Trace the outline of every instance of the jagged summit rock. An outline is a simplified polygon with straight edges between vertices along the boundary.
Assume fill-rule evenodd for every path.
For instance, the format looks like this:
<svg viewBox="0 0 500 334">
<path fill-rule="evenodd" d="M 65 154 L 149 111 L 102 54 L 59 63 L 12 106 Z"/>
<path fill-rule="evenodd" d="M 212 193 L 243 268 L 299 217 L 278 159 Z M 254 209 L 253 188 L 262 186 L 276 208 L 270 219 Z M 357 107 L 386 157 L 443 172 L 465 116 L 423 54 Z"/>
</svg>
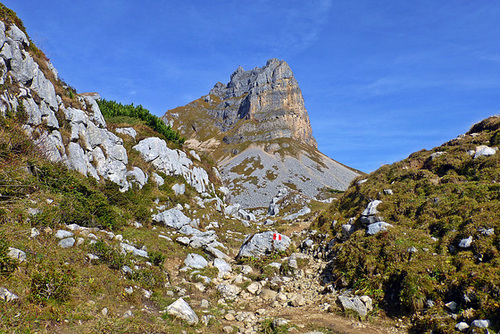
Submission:
<svg viewBox="0 0 500 334">
<path fill-rule="evenodd" d="M 209 94 L 184 106 L 169 110 L 162 119 L 187 138 L 186 145 L 199 151 L 204 151 L 212 156 L 220 169 L 223 180 L 230 192 L 228 199 L 235 203 L 240 203 L 243 208 L 265 207 L 278 190 L 287 186 L 302 192 L 308 197 L 316 197 L 323 189 L 332 188 L 338 190 L 345 190 L 353 178 L 360 173 L 338 163 L 318 151 L 301 91 L 290 67 L 285 61 L 273 58 L 267 61 L 266 66 L 245 70 L 240 66 L 232 73 L 228 84 L 216 83 Z"/>
<path fill-rule="evenodd" d="M 317 148 L 317 142 L 312 135 L 312 131 L 301 91 L 291 69 L 285 61 L 271 58 L 264 67 L 246 71 L 240 66 L 233 72 L 227 85 L 217 83 L 210 92 L 210 96 L 214 96 L 211 101 L 220 100 L 212 115 L 215 119 L 219 119 L 221 123 L 219 126 L 222 131 L 227 131 L 236 125 L 237 121 L 241 119 L 253 120 L 253 123 L 245 123 L 233 133 L 229 133 L 222 139 L 227 143 L 237 143 L 247 141 L 267 140 L 281 138 L 292 138 Z"/>
</svg>

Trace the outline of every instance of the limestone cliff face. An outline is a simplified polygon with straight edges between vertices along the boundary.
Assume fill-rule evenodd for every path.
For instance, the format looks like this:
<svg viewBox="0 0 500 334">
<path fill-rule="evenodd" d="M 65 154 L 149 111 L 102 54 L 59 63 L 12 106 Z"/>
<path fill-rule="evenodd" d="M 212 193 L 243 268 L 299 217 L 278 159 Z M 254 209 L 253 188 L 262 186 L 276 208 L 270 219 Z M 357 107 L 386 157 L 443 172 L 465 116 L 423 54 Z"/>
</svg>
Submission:
<svg viewBox="0 0 500 334">
<path fill-rule="evenodd" d="M 317 148 L 317 144 L 312 134 L 308 114 L 304 106 L 304 102 L 301 91 L 291 69 L 285 61 L 271 58 L 264 67 L 246 71 L 240 66 L 231 76 L 229 83 L 225 85 L 218 83 L 209 93 L 222 99 L 213 116 L 223 115 L 229 124 L 235 124 L 238 119 L 248 119 L 254 121 L 243 124 L 234 134 L 225 137 L 224 141 L 228 143 L 264 140 L 280 138 L 292 138 Z M 226 109 L 227 102 L 235 99 L 239 102 L 238 109 L 230 108 Z"/>
<path fill-rule="evenodd" d="M 316 148 L 317 144 L 312 134 L 308 113 L 304 106 L 304 102 L 301 91 L 291 69 L 285 61 L 271 58 L 264 67 L 245 71 L 241 66 L 231 75 L 230 80 L 227 84 L 217 83 L 207 96 L 200 101 L 195 101 L 186 107 L 191 106 L 198 110 L 204 109 L 205 112 L 193 118 L 193 112 L 189 117 L 183 117 L 184 109 L 179 112 L 178 108 L 168 111 L 164 118 L 166 122 L 173 122 L 176 117 L 181 117 L 177 126 L 188 137 L 195 137 L 199 140 L 209 139 L 198 130 L 207 126 L 207 118 L 211 119 L 214 130 L 208 137 L 213 136 L 214 132 L 223 132 L 224 136 L 221 139 L 228 144 L 247 142 L 265 141 L 282 138 L 291 138 Z M 201 123 L 199 119 L 204 119 Z"/>
</svg>

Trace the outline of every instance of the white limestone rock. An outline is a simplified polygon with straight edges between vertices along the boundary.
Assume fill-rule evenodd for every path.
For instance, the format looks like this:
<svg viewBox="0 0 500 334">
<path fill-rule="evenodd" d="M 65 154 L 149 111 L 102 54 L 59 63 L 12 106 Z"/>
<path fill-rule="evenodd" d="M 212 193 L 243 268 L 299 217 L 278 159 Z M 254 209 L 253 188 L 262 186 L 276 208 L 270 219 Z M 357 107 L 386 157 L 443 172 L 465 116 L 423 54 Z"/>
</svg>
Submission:
<svg viewBox="0 0 500 334">
<path fill-rule="evenodd" d="M 183 212 L 178 209 L 174 208 L 175 209 L 170 209 L 162 212 L 156 215 L 152 216 L 153 221 L 157 223 L 161 223 L 168 227 L 174 228 L 178 230 L 182 228 L 183 226 L 191 224 L 191 219 L 186 216 Z"/>
<path fill-rule="evenodd" d="M 7 255 L 9 258 L 14 259 L 20 262 L 24 262 L 26 259 L 26 253 L 23 251 L 16 248 L 10 247 L 8 247 L 8 251 Z"/>
<path fill-rule="evenodd" d="M 137 150 L 145 161 L 151 162 L 156 169 L 168 175 L 182 175 L 186 180 L 188 184 L 192 186 L 200 193 L 202 193 L 210 190 L 210 183 L 207 172 L 202 168 L 194 166 L 192 161 L 187 156 L 185 153 L 179 150 L 172 150 L 168 148 L 165 141 L 156 137 L 151 137 L 143 140 L 133 147 L 133 149 Z"/>
<path fill-rule="evenodd" d="M 142 189 L 147 182 L 148 180 L 148 176 L 138 167 L 133 167 L 132 170 L 131 170 L 126 173 L 126 177 L 130 182 L 130 183 L 135 185 L 140 189 Z"/>
<path fill-rule="evenodd" d="M 480 157 L 485 157 L 494 155 L 497 151 L 497 148 L 487 147 L 489 146 L 483 145 L 479 145 L 481 146 L 477 146 L 474 155 L 474 159 L 476 159 Z"/>
<path fill-rule="evenodd" d="M 180 298 L 166 308 L 167 313 L 174 316 L 182 319 L 186 321 L 190 325 L 194 325 L 198 324 L 199 320 L 198 316 L 196 314 L 192 309 L 187 302 L 185 302 L 183 298 Z"/>
<path fill-rule="evenodd" d="M 184 264 L 188 267 L 196 269 L 200 269 L 204 268 L 208 266 L 208 261 L 202 256 L 198 254 L 192 253 L 190 254 L 188 254 L 188 255 L 184 261 Z"/>
<path fill-rule="evenodd" d="M 18 296 L 7 289 L 2 287 L 0 287 L 0 299 L 6 301 L 6 302 L 10 302 L 18 299 Z"/>
<path fill-rule="evenodd" d="M 232 269 L 230 265 L 224 260 L 219 258 L 215 258 L 213 263 L 214 267 L 216 267 L 217 268 L 219 272 L 218 274 L 218 278 L 222 278 L 227 274 L 232 271 Z"/>
<path fill-rule="evenodd" d="M 269 231 L 257 233 L 250 236 L 246 237 L 240 249 L 237 257 L 260 257 L 267 254 L 277 250 L 280 251 L 285 251 L 289 247 L 291 242 L 290 238 L 284 235 L 275 232 Z"/>
<path fill-rule="evenodd" d="M 135 129 L 131 127 L 128 127 L 124 128 L 117 128 L 114 130 L 118 133 L 127 135 L 135 139 L 137 135 L 137 133 Z"/>
<path fill-rule="evenodd" d="M 59 241 L 58 245 L 62 248 L 69 248 L 73 247 L 75 243 L 75 239 L 71 237 L 72 238 L 66 238 Z"/>
<path fill-rule="evenodd" d="M 394 226 L 390 224 L 385 222 L 378 222 L 370 224 L 369 224 L 367 228 L 367 233 L 365 233 L 369 236 L 371 236 L 383 231 L 387 231 L 389 227 L 393 227 Z"/>
</svg>

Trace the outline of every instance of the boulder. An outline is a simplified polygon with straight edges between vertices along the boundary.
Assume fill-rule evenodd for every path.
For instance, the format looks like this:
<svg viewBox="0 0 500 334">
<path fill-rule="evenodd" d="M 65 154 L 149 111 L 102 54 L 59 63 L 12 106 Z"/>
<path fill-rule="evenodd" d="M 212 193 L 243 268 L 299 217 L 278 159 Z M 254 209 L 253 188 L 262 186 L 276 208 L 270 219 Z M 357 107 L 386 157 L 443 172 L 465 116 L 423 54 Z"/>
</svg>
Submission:
<svg viewBox="0 0 500 334">
<path fill-rule="evenodd" d="M 273 252 L 274 251 L 285 251 L 289 247 L 291 242 L 290 238 L 284 235 L 275 232 L 269 231 L 258 233 L 246 237 L 241 247 L 237 256 L 238 258 L 243 257 L 251 257 L 249 256 L 259 257 Z"/>
<path fill-rule="evenodd" d="M 480 328 L 489 328 L 491 324 L 490 320 L 475 320 L 471 323 L 471 327 Z"/>
<path fill-rule="evenodd" d="M 304 207 L 296 213 L 288 215 L 283 218 L 286 220 L 294 220 L 301 216 L 308 214 L 312 211 L 311 210 L 309 207 Z"/>
<path fill-rule="evenodd" d="M 134 128 L 130 127 L 125 127 L 127 128 L 117 128 L 114 130 L 118 133 L 127 135 L 135 139 L 137 135 L 137 133 Z"/>
<path fill-rule="evenodd" d="M 224 277 L 227 273 L 231 272 L 232 268 L 231 267 L 225 260 L 219 258 L 215 258 L 213 263 L 214 267 L 215 267 L 219 270 L 218 277 L 220 278 Z"/>
<path fill-rule="evenodd" d="M 375 200 L 370 202 L 369 202 L 367 206 L 363 212 L 362 213 L 363 216 L 367 216 L 374 215 L 378 213 L 377 206 L 383 202 L 379 200 Z"/>
<path fill-rule="evenodd" d="M 158 186 L 162 186 L 165 182 L 165 180 L 160 175 L 156 173 L 152 173 L 152 175 L 153 179 Z"/>
<path fill-rule="evenodd" d="M 341 295 L 338 299 L 340 305 L 344 311 L 349 310 L 351 310 L 357 313 L 362 317 L 366 316 L 368 312 L 367 308 L 365 304 L 358 296 L 353 297 L 349 297 Z"/>
<path fill-rule="evenodd" d="M 261 284 L 257 282 L 253 282 L 247 287 L 247 291 L 254 295 L 260 293 L 261 289 Z"/>
<path fill-rule="evenodd" d="M 239 209 L 237 213 L 238 217 L 242 219 L 252 221 L 256 221 L 256 219 L 255 215 L 246 211 L 242 209 Z"/>
<path fill-rule="evenodd" d="M 153 221 L 157 223 L 163 223 L 165 226 L 177 229 L 178 230 L 182 228 L 182 227 L 191 223 L 191 219 L 184 215 L 184 213 L 178 209 L 173 208 L 152 216 Z"/>
<path fill-rule="evenodd" d="M 461 323 L 457 323 L 455 327 L 458 331 L 463 332 L 465 332 L 470 326 L 465 322 L 459 322 Z"/>
<path fill-rule="evenodd" d="M 472 236 L 468 236 L 470 237 L 463 239 L 460 241 L 458 246 L 461 248 L 469 248 L 471 245 L 473 241 L 473 237 Z"/>
<path fill-rule="evenodd" d="M 14 259 L 20 262 L 24 262 L 26 259 L 26 253 L 23 251 L 15 248 L 9 247 L 8 246 L 8 251 L 7 256 L 12 259 Z"/>
<path fill-rule="evenodd" d="M 207 260 L 202 256 L 198 254 L 193 253 L 189 254 L 188 254 L 187 258 L 184 260 L 184 264 L 188 267 L 196 269 L 200 269 L 204 268 L 209 265 L 208 264 Z"/>
<path fill-rule="evenodd" d="M 361 217 L 360 218 L 360 222 L 364 224 L 370 224 L 382 221 L 382 217 L 378 216 L 377 214 L 379 213 L 377 209 L 378 205 L 379 205 L 383 202 L 379 200 L 375 200 L 370 202 L 362 213 Z"/>
<path fill-rule="evenodd" d="M 240 209 L 241 205 L 236 203 L 237 204 L 229 205 L 224 209 L 224 214 L 230 216 L 236 215 Z"/>
<path fill-rule="evenodd" d="M 128 181 L 129 179 L 131 184 L 135 184 L 140 189 L 142 189 L 145 184 L 146 184 L 148 180 L 148 177 L 141 169 L 137 167 L 133 167 L 132 170 L 128 171 L 126 175 Z"/>
<path fill-rule="evenodd" d="M 496 154 L 497 149 L 496 148 L 492 148 L 485 145 L 479 145 L 481 146 L 477 146 L 474 155 L 474 159 L 485 156 L 491 156 L 495 154 Z"/>
<path fill-rule="evenodd" d="M 145 258 L 149 258 L 147 251 L 139 249 L 138 249 L 135 247 L 126 243 L 120 243 L 120 248 L 121 246 L 122 253 L 132 253 L 133 255 L 140 256 Z"/>
<path fill-rule="evenodd" d="M 198 316 L 196 314 L 189 305 L 183 298 L 180 298 L 166 308 L 168 314 L 184 320 L 190 325 L 194 325 L 198 324 L 199 320 Z"/>
<path fill-rule="evenodd" d="M 221 283 L 216 286 L 217 291 L 219 291 L 221 295 L 224 299 L 231 300 L 235 300 L 241 291 L 241 290 L 242 289 L 235 285 L 226 283 Z"/>
<path fill-rule="evenodd" d="M 174 184 L 172 187 L 173 192 L 174 190 L 175 195 L 183 195 L 185 192 L 185 184 Z"/>
<path fill-rule="evenodd" d="M 367 235 L 369 236 L 374 235 L 378 233 L 383 231 L 387 231 L 387 228 L 392 227 L 394 226 L 390 224 L 385 222 L 377 222 L 375 223 L 369 224 L 367 228 Z"/>
<path fill-rule="evenodd" d="M 195 188 L 200 193 L 208 191 L 210 183 L 207 172 L 202 167 L 196 167 L 183 151 L 169 149 L 165 141 L 156 137 L 151 137 L 143 140 L 133 147 L 134 150 L 138 151 L 146 162 L 150 162 L 157 170 L 163 172 L 168 175 L 178 175 L 183 176 L 187 183 Z"/>
<path fill-rule="evenodd" d="M 72 238 L 67 238 L 60 240 L 61 241 L 57 244 L 62 248 L 68 248 L 73 247 L 73 246 L 75 243 L 75 239 L 71 237 Z"/>
</svg>

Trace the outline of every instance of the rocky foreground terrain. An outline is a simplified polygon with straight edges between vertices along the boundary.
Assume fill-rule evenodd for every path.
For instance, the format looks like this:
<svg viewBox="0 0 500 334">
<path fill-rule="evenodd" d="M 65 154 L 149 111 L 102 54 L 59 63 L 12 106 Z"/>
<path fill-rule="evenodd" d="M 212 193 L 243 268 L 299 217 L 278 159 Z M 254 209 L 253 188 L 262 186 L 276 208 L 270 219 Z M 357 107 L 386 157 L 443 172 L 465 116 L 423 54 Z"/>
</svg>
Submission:
<svg viewBox="0 0 500 334">
<path fill-rule="evenodd" d="M 287 131 L 290 109 L 276 119 L 266 106 L 275 103 L 270 85 L 300 101 L 301 97 L 287 64 L 273 59 L 264 68 L 247 71 L 237 69 L 228 85 L 216 84 L 210 95 L 195 103 L 207 103 L 215 128 L 225 136 L 201 135 L 190 126 L 185 128 L 189 146 L 171 128 L 155 127 L 156 118 L 143 109 L 102 100 L 95 94 L 80 94 L 58 78 L 58 73 L 29 38 L 19 18 L 1 4 L 0 103 L 0 331 L 14 333 L 449 333 L 453 332 L 490 333 L 499 329 L 500 296 L 498 191 L 499 171 L 500 119 L 495 117 L 482 121 L 465 134 L 433 150 L 417 152 L 402 161 L 355 179 L 343 194 L 329 192 L 331 205 L 296 185 L 276 184 L 260 207 L 235 201 L 236 184 L 226 186 L 225 181 L 238 178 L 228 173 L 255 176 L 266 158 L 280 170 L 289 168 L 292 179 L 295 166 L 284 162 L 292 157 L 303 163 L 306 152 L 315 152 L 310 160 L 319 159 L 304 109 L 298 108 L 293 125 Z M 275 130 L 274 148 L 264 147 L 260 140 L 237 142 L 261 122 Z M 227 136 L 226 145 L 219 151 L 210 144 Z M 221 171 L 209 156 L 228 160 Z M 284 81 L 267 81 L 271 72 Z M 286 143 L 295 149 L 279 155 Z M 331 161 L 324 160 L 319 170 L 327 170 Z"/>
</svg>

